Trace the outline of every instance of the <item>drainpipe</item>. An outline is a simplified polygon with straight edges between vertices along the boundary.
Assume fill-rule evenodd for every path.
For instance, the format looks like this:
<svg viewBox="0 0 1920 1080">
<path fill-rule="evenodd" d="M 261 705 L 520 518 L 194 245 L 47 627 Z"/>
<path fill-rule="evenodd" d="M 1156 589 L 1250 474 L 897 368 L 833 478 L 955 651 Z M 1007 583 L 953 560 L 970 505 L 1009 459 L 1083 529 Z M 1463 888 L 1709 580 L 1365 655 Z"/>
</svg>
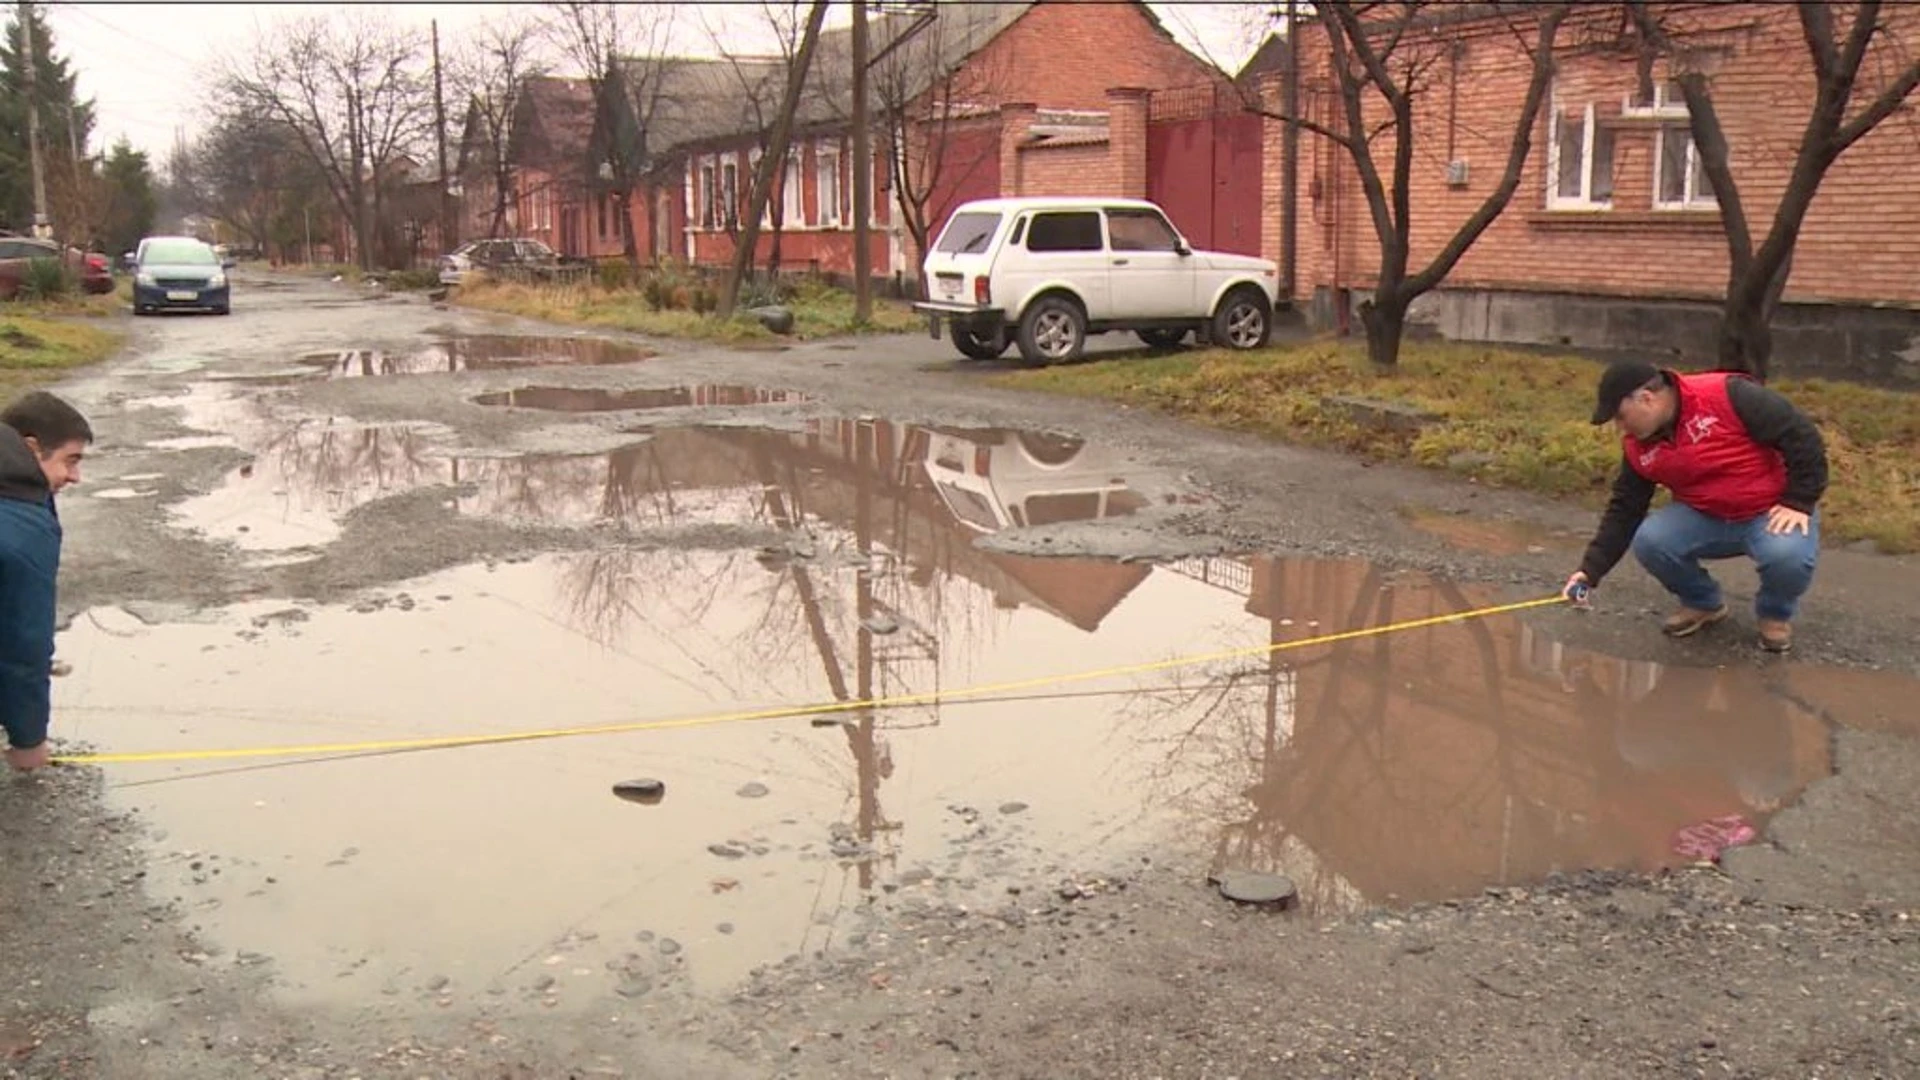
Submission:
<svg viewBox="0 0 1920 1080">
<path fill-rule="evenodd" d="M 1298 53 L 1296 48 L 1297 0 L 1286 0 L 1286 50 L 1282 107 L 1287 120 L 1283 136 L 1283 200 L 1281 226 L 1281 274 L 1290 303 L 1297 299 L 1297 207 L 1299 164 L 1299 138 L 1298 111 L 1300 106 Z"/>
</svg>

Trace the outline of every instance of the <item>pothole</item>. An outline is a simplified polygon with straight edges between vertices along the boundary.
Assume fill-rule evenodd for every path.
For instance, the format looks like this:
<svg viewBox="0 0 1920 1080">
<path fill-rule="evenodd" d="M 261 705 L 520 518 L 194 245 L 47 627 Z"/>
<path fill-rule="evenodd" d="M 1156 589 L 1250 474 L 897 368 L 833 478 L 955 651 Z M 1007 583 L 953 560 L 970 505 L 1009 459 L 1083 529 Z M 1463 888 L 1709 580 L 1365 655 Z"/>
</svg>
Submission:
<svg viewBox="0 0 1920 1080">
<path fill-rule="evenodd" d="M 488 335 L 445 335 L 420 348 L 400 351 L 356 348 L 311 353 L 300 358 L 298 363 L 323 370 L 328 378 L 350 378 L 572 366 L 605 366 L 632 363 L 651 358 L 655 353 L 639 347 L 588 337 Z"/>
<path fill-rule="evenodd" d="M 800 403 L 812 400 L 811 396 L 798 391 L 738 385 L 698 385 L 665 388 L 601 389 L 536 386 L 482 394 L 472 399 L 478 405 L 580 413 L 699 407 L 742 407 L 762 405 Z"/>
</svg>

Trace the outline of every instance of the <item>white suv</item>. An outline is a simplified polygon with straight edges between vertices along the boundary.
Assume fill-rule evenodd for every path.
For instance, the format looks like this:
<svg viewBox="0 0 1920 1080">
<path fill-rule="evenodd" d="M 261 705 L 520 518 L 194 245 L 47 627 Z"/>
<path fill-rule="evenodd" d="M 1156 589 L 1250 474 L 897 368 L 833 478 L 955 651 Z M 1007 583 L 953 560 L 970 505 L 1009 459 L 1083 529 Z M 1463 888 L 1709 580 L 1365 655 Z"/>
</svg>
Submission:
<svg viewBox="0 0 1920 1080">
<path fill-rule="evenodd" d="M 1158 206 L 1145 200 L 1052 197 L 977 200 L 962 205 L 953 214 L 923 264 L 927 298 L 913 307 L 928 318 L 931 335 L 938 339 L 943 318 L 956 347 L 970 359 L 997 359 L 1016 341 L 1025 362 L 1035 365 L 1074 360 L 1082 353 L 1088 334 L 1133 330 L 1152 348 L 1173 348 L 1190 332 L 1236 349 L 1253 349 L 1268 342 L 1278 289 L 1278 268 L 1274 262 L 1245 256 L 1192 251 Z"/>
</svg>

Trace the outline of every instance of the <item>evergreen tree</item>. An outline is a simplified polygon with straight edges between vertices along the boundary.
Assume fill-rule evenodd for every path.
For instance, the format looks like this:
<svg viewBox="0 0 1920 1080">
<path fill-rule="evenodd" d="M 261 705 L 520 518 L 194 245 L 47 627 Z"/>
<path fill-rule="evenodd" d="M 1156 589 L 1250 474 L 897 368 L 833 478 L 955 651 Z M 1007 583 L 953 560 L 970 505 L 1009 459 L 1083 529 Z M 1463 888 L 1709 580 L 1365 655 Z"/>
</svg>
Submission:
<svg viewBox="0 0 1920 1080">
<path fill-rule="evenodd" d="M 74 149 L 84 161 L 95 121 L 93 102 L 76 101 L 76 77 L 67 60 L 56 55 L 52 32 L 42 6 L 29 7 L 32 23 L 36 83 L 44 173 L 49 190 L 61 180 L 87 171 L 84 163 L 75 168 Z M 23 233 L 31 231 L 34 212 L 28 117 L 26 106 L 22 34 L 16 7 L 0 46 L 0 227 Z"/>
<path fill-rule="evenodd" d="M 136 150 L 123 138 L 115 144 L 104 166 L 104 176 L 107 192 L 104 238 L 107 253 L 114 255 L 134 249 L 140 239 L 152 232 L 157 210 L 158 201 L 153 173 L 146 154 Z"/>
</svg>

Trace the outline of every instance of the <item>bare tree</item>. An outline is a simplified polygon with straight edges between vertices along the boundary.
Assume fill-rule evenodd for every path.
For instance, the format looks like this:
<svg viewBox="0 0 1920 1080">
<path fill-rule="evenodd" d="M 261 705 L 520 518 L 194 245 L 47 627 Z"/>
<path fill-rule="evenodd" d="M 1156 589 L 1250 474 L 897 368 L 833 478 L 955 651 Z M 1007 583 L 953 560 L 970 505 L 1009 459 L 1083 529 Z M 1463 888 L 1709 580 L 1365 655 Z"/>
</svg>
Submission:
<svg viewBox="0 0 1920 1080">
<path fill-rule="evenodd" d="M 513 173 L 509 150 L 513 134 L 512 127 L 527 80 L 547 74 L 549 66 L 541 52 L 545 40 L 539 23 L 527 16 L 511 14 L 483 23 L 453 51 L 448 73 L 455 100 L 466 99 L 467 110 L 461 138 L 457 176 L 488 185 L 487 236 L 501 236 L 513 198 Z"/>
<path fill-rule="evenodd" d="M 1395 366 L 1409 308 L 1418 297 L 1438 287 L 1471 246 L 1504 211 L 1518 188 L 1553 71 L 1553 47 L 1568 5 L 1517 1 L 1487 5 L 1493 18 L 1503 19 L 1530 61 L 1531 74 L 1512 129 L 1506 161 L 1493 189 L 1423 269 L 1411 270 L 1413 224 L 1411 188 L 1417 134 L 1414 121 L 1418 102 L 1434 86 L 1455 42 L 1440 29 L 1453 5 L 1436 0 L 1399 0 L 1393 3 L 1328 2 L 1316 5 L 1312 15 L 1326 39 L 1336 117 L 1325 123 L 1259 105 L 1262 114 L 1291 122 L 1344 148 L 1354 164 L 1380 246 L 1380 268 L 1373 296 L 1360 305 L 1371 361 L 1382 366 Z M 1386 176 L 1376 155 L 1376 142 L 1392 133 Z M 1535 34 L 1529 43 L 1524 32 L 1530 24 Z"/>
<path fill-rule="evenodd" d="M 417 37 L 363 7 L 325 17 L 309 17 L 283 24 L 242 56 L 228 61 L 224 82 L 230 94 L 252 112 L 281 120 L 296 136 L 306 155 L 324 172 L 337 205 L 351 224 L 362 269 L 374 269 L 383 186 L 392 164 L 424 133 L 431 104 L 424 79 L 417 69 Z"/>
<path fill-rule="evenodd" d="M 759 7 L 762 20 L 774 43 L 776 52 L 767 56 L 744 56 L 726 47 L 724 33 L 702 17 L 705 33 L 725 62 L 737 93 L 740 130 L 750 132 L 763 160 L 769 156 L 773 132 L 779 119 L 782 96 L 804 35 L 806 23 L 800 3 L 762 0 Z M 772 232 L 766 270 L 770 277 L 778 274 L 782 263 L 781 244 L 785 222 L 784 190 L 787 176 L 785 157 L 775 165 L 776 184 L 763 218 Z M 739 242 L 738 208 L 724 219 L 733 240 Z M 813 72 L 816 84 L 820 73 Z"/>
<path fill-rule="evenodd" d="M 717 314 L 723 319 L 731 316 L 737 304 L 740 288 L 757 242 L 760 220 L 765 210 L 774 169 L 782 166 L 787 156 L 791 133 L 829 5 L 829 0 L 813 0 L 805 27 L 792 62 L 788 67 L 785 90 L 767 148 L 756 170 L 743 228 L 736 244 L 731 266 L 721 292 Z"/>
<path fill-rule="evenodd" d="M 918 253 L 927 252 L 932 231 L 955 206 L 972 179 L 999 162 L 998 129 L 978 121 L 994 116 L 989 110 L 1001 97 L 1007 75 L 1005 62 L 994 63 L 946 19 L 937 18 L 907 41 L 896 47 L 875 65 L 871 83 L 875 121 L 888 162 L 888 176 L 901 221 Z M 966 63 L 955 59 L 972 54 Z"/>
<path fill-rule="evenodd" d="M 590 177 L 612 198 L 618 212 L 624 254 L 636 274 L 641 266 L 640 248 L 632 224 L 631 204 L 658 165 L 653 128 L 662 111 L 677 64 L 668 55 L 677 6 L 669 4 L 621 4 L 580 0 L 556 2 L 555 38 L 568 57 L 588 75 L 595 102 L 595 132 L 589 152 Z"/>
<path fill-rule="evenodd" d="M 1655 56 L 1666 58 L 1687 107 L 1693 144 L 1718 206 L 1729 250 L 1730 266 L 1718 340 L 1718 367 L 1767 378 L 1772 350 L 1771 322 L 1791 272 L 1792 256 L 1808 211 L 1826 175 L 1844 152 L 1901 109 L 1920 84 L 1920 59 L 1909 55 L 1893 32 L 1879 0 L 1861 0 L 1851 6 L 1851 16 L 1842 28 L 1834 16 L 1838 3 L 1802 3 L 1795 6 L 1808 52 L 1814 99 L 1793 155 L 1791 172 L 1767 232 L 1756 247 L 1754 225 L 1730 165 L 1730 140 L 1714 103 L 1711 74 L 1721 43 L 1699 44 L 1689 39 L 1704 15 L 1660 11 L 1640 0 L 1627 4 L 1644 42 L 1640 72 L 1642 100 L 1653 100 L 1651 69 Z M 1860 76 L 1869 59 L 1885 73 L 1876 86 Z"/>
</svg>

